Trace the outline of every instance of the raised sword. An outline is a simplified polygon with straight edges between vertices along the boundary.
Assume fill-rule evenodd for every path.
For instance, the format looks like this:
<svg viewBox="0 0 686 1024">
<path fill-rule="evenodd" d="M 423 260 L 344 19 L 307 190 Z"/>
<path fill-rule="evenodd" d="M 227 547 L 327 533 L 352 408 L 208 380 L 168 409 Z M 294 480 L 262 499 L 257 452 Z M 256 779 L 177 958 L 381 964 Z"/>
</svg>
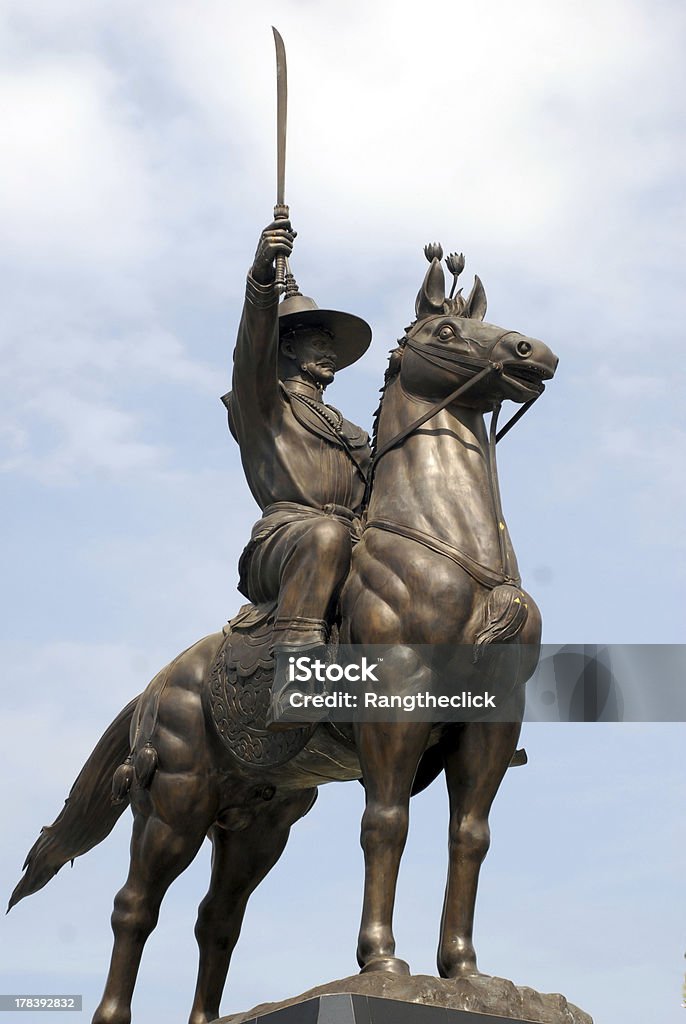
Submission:
<svg viewBox="0 0 686 1024">
<path fill-rule="evenodd" d="M 276 54 L 277 90 L 277 183 L 276 204 L 274 208 L 274 220 L 284 220 L 289 218 L 289 208 L 285 203 L 285 170 L 286 148 L 287 114 L 287 69 L 285 48 L 283 40 L 277 29 L 272 25 Z M 279 290 L 283 290 L 285 286 L 286 262 L 285 257 L 279 255 L 276 260 L 276 285 Z"/>
</svg>

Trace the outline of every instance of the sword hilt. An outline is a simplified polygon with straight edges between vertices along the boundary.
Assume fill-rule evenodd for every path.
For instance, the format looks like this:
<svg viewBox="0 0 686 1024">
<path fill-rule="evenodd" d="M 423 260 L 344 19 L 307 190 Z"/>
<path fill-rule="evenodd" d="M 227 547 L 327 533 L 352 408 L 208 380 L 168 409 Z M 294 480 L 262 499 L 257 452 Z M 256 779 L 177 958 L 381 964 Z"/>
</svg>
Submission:
<svg viewBox="0 0 686 1024">
<path fill-rule="evenodd" d="M 283 292 L 285 288 L 286 266 L 286 258 L 283 256 L 277 256 L 275 263 L 275 272 L 276 270 L 275 283 L 278 291 Z M 289 220 L 289 206 L 277 203 L 274 208 L 274 221 Z"/>
</svg>

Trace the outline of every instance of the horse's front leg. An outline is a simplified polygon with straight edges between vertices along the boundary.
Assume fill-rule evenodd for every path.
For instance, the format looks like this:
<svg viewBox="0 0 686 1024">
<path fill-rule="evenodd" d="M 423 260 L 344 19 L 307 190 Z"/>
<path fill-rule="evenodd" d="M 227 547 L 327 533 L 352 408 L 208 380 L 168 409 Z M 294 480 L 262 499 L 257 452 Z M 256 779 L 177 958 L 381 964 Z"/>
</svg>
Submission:
<svg viewBox="0 0 686 1024">
<path fill-rule="evenodd" d="M 364 900 L 358 945 L 357 958 L 362 971 L 385 971 L 401 974 L 409 973 L 408 964 L 394 956 L 395 944 L 392 927 L 392 920 L 399 866 L 407 835 L 409 818 L 409 803 L 414 777 L 431 729 L 430 723 L 382 724 L 359 724 L 356 729 L 356 737 L 366 794 L 366 805 L 362 820 L 361 839 L 365 862 Z"/>
<path fill-rule="evenodd" d="M 448 878 L 443 911 L 437 961 L 439 974 L 445 979 L 478 973 L 473 940 L 473 922 L 480 867 L 489 847 L 490 835 L 488 820 L 491 805 L 515 751 L 521 725 L 519 721 L 492 723 L 467 723 L 462 730 L 450 731 L 445 738 L 444 763 L 450 803 Z"/>
</svg>

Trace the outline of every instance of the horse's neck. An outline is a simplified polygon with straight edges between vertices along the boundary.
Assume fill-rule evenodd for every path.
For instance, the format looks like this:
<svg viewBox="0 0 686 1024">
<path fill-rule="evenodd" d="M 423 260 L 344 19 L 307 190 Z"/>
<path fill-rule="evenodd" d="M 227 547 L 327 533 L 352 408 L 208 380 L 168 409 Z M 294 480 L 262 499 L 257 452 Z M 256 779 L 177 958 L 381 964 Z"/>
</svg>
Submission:
<svg viewBox="0 0 686 1024">
<path fill-rule="evenodd" d="M 423 532 L 458 548 L 483 564 L 513 576 L 517 575 L 516 563 L 500 507 L 495 459 L 490 457 L 487 433 L 482 413 L 465 407 L 450 407 L 438 413 L 405 439 L 403 443 L 383 456 L 376 469 L 369 507 L 369 520 L 382 519 Z M 427 411 L 429 404 L 407 395 L 397 378 L 386 388 L 378 426 L 377 449 Z"/>
</svg>

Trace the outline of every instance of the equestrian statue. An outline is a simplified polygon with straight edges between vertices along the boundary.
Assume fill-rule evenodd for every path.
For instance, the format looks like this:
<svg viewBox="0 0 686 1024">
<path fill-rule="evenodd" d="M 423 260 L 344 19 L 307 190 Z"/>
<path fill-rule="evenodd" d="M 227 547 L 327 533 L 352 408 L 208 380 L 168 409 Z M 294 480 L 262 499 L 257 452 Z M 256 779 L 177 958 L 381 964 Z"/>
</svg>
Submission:
<svg viewBox="0 0 686 1024">
<path fill-rule="evenodd" d="M 56 821 L 45 827 L 29 853 L 9 907 L 43 887 L 63 865 L 104 841 L 127 806 L 134 814 L 128 878 L 114 899 L 112 963 L 92 1024 L 130 1024 L 131 1001 L 145 942 L 156 925 L 163 896 L 209 837 L 213 847 L 210 885 L 198 911 L 199 970 L 189 1024 L 215 1021 L 249 897 L 283 853 L 292 825 L 309 812 L 324 782 L 361 780 L 366 794 L 360 834 L 366 872 L 356 959 L 362 973 L 379 979 L 410 974 L 408 964 L 396 954 L 392 923 L 397 877 L 408 828 L 409 799 L 444 772 L 449 795 L 449 867 L 438 945 L 438 972 L 444 980 L 478 976 L 472 931 L 479 870 L 489 844 L 488 812 L 506 771 L 516 760 L 526 684 L 538 662 L 541 628 L 540 611 L 523 586 L 501 506 L 495 443 L 541 395 L 558 362 L 544 342 L 484 322 L 486 295 L 478 276 L 467 298 L 455 287 L 465 259 L 453 253 L 445 260 L 454 282 L 447 296 L 441 245 L 426 246 L 427 270 L 415 302 L 415 318 L 391 353 L 371 437 L 323 400 L 334 373 L 360 359 L 372 339 L 369 325 L 354 315 L 321 308 L 299 292 L 289 265 L 295 238 L 284 199 L 286 89 L 284 45 L 277 31 L 277 202 L 272 221 L 261 234 L 249 275 L 234 357 L 232 390 L 223 398 L 249 486 L 262 512 L 239 563 L 239 588 L 248 601 L 225 626 L 179 654 L 112 721 L 81 770 Z M 351 712 L 346 722 L 302 709 L 302 694 L 288 670 L 292 660 L 335 665 L 349 649 L 370 657 L 383 648 L 375 686 L 383 693 L 445 695 L 493 685 L 498 692 L 498 719 L 486 716 L 369 719 Z M 499 409 L 507 399 L 522 407 L 504 428 L 497 429 Z"/>
<path fill-rule="evenodd" d="M 56 822 L 44 828 L 27 858 L 9 906 L 44 886 L 63 865 L 105 839 L 127 806 L 133 811 L 130 869 L 111 916 L 115 942 L 104 993 L 92 1024 L 129 1024 L 132 995 L 145 942 L 155 926 L 164 894 L 209 836 L 213 846 L 210 886 L 198 913 L 199 973 L 189 1024 L 215 1020 L 249 896 L 281 856 L 292 825 L 311 809 L 320 783 L 360 779 L 367 795 L 361 828 L 365 881 L 357 957 L 361 971 L 406 974 L 410 968 L 396 953 L 392 922 L 398 870 L 407 833 L 409 798 L 444 772 L 450 800 L 448 879 L 440 929 L 437 970 L 444 979 L 478 974 L 472 932 L 479 869 L 489 843 L 488 816 L 492 801 L 517 750 L 526 682 L 537 664 L 541 626 L 540 612 L 522 584 L 501 506 L 496 466 L 497 414 L 505 399 L 529 407 L 555 373 L 557 359 L 543 342 L 484 322 L 486 295 L 478 277 L 468 297 L 446 295 L 441 246 L 426 246 L 428 269 L 417 297 L 414 320 L 390 355 L 369 458 L 364 434 L 321 403 L 321 384 L 363 351 L 370 338 L 364 325 L 310 306 L 306 320 L 288 320 L 296 295 L 281 300 L 287 311 L 279 318 L 273 281 L 265 271 L 293 242 L 291 225 L 270 226 L 261 235 L 238 339 L 229 417 L 251 486 L 264 512 L 241 563 L 244 592 L 252 598 L 225 627 L 179 654 L 110 724 L 83 767 Z M 320 649 L 333 630 L 354 649 L 391 651 L 379 668 L 379 686 L 445 693 L 477 686 L 485 673 L 501 682 L 500 720 L 309 722 L 279 730 L 271 688 L 282 656 L 292 648 Z M 302 462 L 292 463 L 289 445 L 302 442 Z M 448 265 L 456 279 L 464 260 L 450 255 Z M 279 422 L 280 436 L 270 440 L 267 425 Z"/>
</svg>

